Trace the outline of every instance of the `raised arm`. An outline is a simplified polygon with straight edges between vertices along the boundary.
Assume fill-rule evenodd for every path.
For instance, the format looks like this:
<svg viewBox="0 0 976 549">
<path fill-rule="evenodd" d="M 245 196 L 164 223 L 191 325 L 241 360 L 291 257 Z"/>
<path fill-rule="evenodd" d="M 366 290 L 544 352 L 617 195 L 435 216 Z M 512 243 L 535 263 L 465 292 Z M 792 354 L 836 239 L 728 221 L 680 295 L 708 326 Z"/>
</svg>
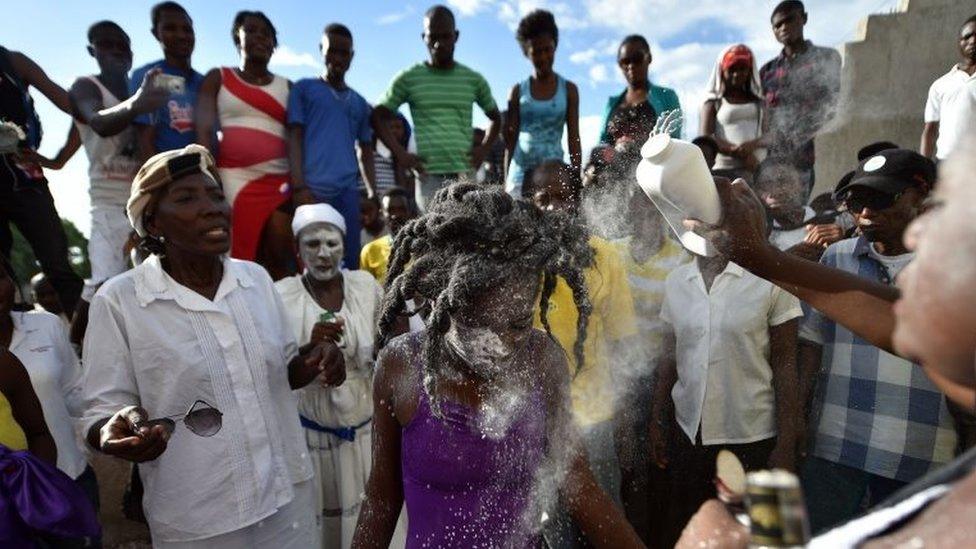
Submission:
<svg viewBox="0 0 976 549">
<path fill-rule="evenodd" d="M 105 108 L 100 89 L 87 78 L 79 78 L 72 86 L 69 93 L 73 116 L 81 122 L 89 125 L 96 134 L 103 137 L 109 137 L 117 134 L 129 127 L 138 115 L 153 112 L 164 104 L 169 97 L 169 93 L 164 89 L 153 86 L 152 81 L 156 74 L 162 73 L 160 69 L 154 69 L 145 74 L 138 89 L 126 100 L 113 107 Z"/>
<path fill-rule="evenodd" d="M 26 436 L 29 452 L 53 465 L 57 463 L 57 453 L 56 446 L 45 421 L 40 403 L 34 391 L 29 377 L 25 368 L 15 355 L 4 349 L 0 349 L 0 389 L 10 406 L 14 419 Z"/>
<path fill-rule="evenodd" d="M 403 502 L 401 463 L 401 427 L 395 413 L 396 395 L 408 393 L 397 388 L 407 381 L 405 360 L 402 351 L 397 351 L 395 343 L 379 354 L 377 361 L 373 387 L 374 413 L 373 418 L 372 461 L 371 471 L 365 490 L 365 499 L 359 515 L 352 543 L 352 548 L 387 548 L 395 530 Z"/>
<path fill-rule="evenodd" d="M 210 70 L 202 82 L 195 112 L 196 142 L 209 150 L 211 154 L 215 154 L 217 144 L 213 142 L 218 115 L 217 110 L 217 97 L 221 84 L 221 76 L 220 69 L 215 68 Z"/>
<path fill-rule="evenodd" d="M 52 81 L 41 67 L 28 57 L 20 52 L 10 51 L 9 57 L 12 67 L 19 77 L 29 86 L 33 86 L 52 102 L 57 108 L 70 115 L 71 109 L 68 94 L 62 87 Z"/>
</svg>

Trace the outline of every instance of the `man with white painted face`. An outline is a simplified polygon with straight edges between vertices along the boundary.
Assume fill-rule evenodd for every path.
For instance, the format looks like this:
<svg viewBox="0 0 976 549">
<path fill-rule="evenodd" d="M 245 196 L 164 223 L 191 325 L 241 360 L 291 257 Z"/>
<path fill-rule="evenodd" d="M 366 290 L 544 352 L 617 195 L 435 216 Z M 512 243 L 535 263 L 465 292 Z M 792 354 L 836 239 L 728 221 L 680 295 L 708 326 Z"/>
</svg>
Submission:
<svg viewBox="0 0 976 549">
<path fill-rule="evenodd" d="M 299 414 L 312 459 L 318 496 L 317 513 L 323 548 L 338 548 L 350 545 L 371 463 L 372 421 L 373 404 L 371 394 L 375 331 L 382 295 L 381 287 L 368 272 L 339 269 L 345 252 L 344 239 L 347 228 L 342 214 L 329 204 L 302 205 L 296 209 L 292 225 L 299 257 L 304 270 L 301 274 L 280 280 L 276 284 L 296 339 L 300 345 L 322 341 L 334 341 L 342 350 L 346 366 L 346 382 L 338 387 L 307 387 L 299 392 Z"/>
</svg>

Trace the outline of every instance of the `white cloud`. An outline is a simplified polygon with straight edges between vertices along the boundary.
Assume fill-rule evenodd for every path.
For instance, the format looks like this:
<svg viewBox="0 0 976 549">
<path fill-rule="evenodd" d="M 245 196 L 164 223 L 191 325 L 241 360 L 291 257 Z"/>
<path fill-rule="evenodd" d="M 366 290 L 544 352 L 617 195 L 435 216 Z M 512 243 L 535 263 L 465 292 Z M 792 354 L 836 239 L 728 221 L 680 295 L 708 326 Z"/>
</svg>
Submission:
<svg viewBox="0 0 976 549">
<path fill-rule="evenodd" d="M 482 11 L 484 11 L 490 6 L 496 3 L 494 0 L 448 0 L 448 5 L 456 10 L 461 16 L 472 16 Z"/>
<path fill-rule="evenodd" d="M 285 45 L 279 45 L 276 49 L 270 63 L 272 67 L 309 67 L 317 69 L 321 67 L 321 59 L 311 53 L 303 52 L 298 52 Z"/>
<path fill-rule="evenodd" d="M 594 64 L 589 69 L 588 74 L 591 85 L 596 85 L 605 82 L 609 80 L 609 72 L 607 66 L 603 64 Z"/>
<path fill-rule="evenodd" d="M 378 25 L 388 25 L 396 23 L 404 19 L 409 16 L 414 14 L 415 11 L 412 5 L 407 5 L 405 8 L 399 11 L 389 13 L 382 15 L 375 20 Z"/>
</svg>

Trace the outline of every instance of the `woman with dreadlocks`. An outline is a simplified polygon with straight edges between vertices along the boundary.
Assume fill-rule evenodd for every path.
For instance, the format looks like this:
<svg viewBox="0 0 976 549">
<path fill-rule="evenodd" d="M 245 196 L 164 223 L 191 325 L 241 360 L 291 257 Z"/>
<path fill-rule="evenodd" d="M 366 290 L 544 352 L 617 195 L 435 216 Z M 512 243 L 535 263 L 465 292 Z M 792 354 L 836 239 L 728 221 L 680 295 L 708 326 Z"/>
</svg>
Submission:
<svg viewBox="0 0 976 549">
<path fill-rule="evenodd" d="M 425 215 L 406 224 L 395 240 L 379 327 L 379 354 L 374 384 L 374 461 L 353 547 L 387 547 L 404 501 L 409 518 L 407 547 L 537 546 L 542 523 L 560 496 L 593 545 L 611 547 L 639 547 L 641 542 L 607 495 L 596 485 L 575 431 L 570 410 L 568 367 L 562 349 L 548 334 L 533 329 L 533 311 L 541 289 L 541 303 L 546 304 L 560 276 L 572 287 L 580 314 L 577 359 L 581 361 L 590 306 L 582 271 L 594 261 L 586 230 L 561 213 L 543 212 L 527 202 L 514 200 L 501 189 L 458 183 L 439 192 Z M 429 308 L 427 330 L 386 342 L 396 319 L 410 298 L 422 298 Z"/>
</svg>

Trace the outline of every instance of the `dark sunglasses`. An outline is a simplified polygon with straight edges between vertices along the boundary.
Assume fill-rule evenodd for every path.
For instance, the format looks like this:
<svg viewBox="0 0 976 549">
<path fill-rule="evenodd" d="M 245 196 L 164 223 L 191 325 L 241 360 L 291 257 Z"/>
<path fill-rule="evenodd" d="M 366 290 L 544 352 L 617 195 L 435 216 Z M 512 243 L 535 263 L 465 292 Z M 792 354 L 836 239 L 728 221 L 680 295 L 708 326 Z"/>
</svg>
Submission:
<svg viewBox="0 0 976 549">
<path fill-rule="evenodd" d="M 890 208 L 899 200 L 903 193 L 894 194 L 894 195 L 877 191 L 859 190 L 847 194 L 843 199 L 843 203 L 847 210 L 854 213 L 858 213 L 868 208 L 874 211 L 880 211 Z"/>
<path fill-rule="evenodd" d="M 161 424 L 171 435 L 176 427 L 176 420 L 182 421 L 187 428 L 196 435 L 203 437 L 210 437 L 219 432 L 222 426 L 222 412 L 202 400 L 196 400 L 190 407 L 185 414 L 180 414 L 147 420 L 136 425 L 137 429 L 143 426 L 151 427 Z"/>
</svg>

